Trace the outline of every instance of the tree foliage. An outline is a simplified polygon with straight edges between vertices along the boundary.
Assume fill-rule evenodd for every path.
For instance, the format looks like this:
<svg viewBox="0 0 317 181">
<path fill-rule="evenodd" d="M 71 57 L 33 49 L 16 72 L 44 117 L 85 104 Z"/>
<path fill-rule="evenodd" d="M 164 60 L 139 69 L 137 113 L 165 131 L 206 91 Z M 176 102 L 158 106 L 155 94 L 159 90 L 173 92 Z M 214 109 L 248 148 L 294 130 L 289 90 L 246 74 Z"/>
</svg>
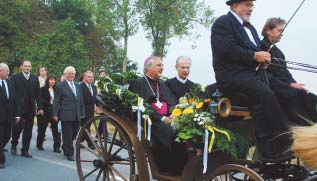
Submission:
<svg viewBox="0 0 317 181">
<path fill-rule="evenodd" d="M 204 2 L 199 2 L 196 0 L 138 0 L 138 11 L 140 15 L 140 21 L 143 26 L 147 32 L 147 37 L 152 41 L 153 53 L 155 55 L 163 57 L 167 52 L 166 48 L 169 44 L 168 40 L 172 37 L 181 37 L 185 36 L 190 35 L 195 27 L 195 25 L 200 24 L 205 26 L 209 26 L 214 20 L 212 16 L 213 12 L 209 9 L 211 8 L 205 6 Z"/>
<path fill-rule="evenodd" d="M 133 35 L 137 32 L 138 28 L 138 21 L 136 17 L 136 5 L 133 0 L 95 0 L 97 6 L 96 10 L 97 14 L 97 21 L 104 29 L 106 35 L 118 41 L 122 39 L 124 40 L 123 47 L 123 53 L 122 70 L 124 73 L 127 69 L 127 59 L 128 37 Z"/>
<path fill-rule="evenodd" d="M 34 70 L 43 65 L 47 66 L 50 74 L 61 74 L 62 70 L 68 65 L 74 65 L 79 72 L 90 69 L 96 72 L 99 68 L 104 68 L 118 72 L 133 71 L 137 70 L 137 65 L 127 56 L 128 44 L 128 38 L 136 33 L 140 21 L 152 42 L 154 54 L 161 56 L 165 55 L 169 39 L 176 36 L 180 37 L 190 35 L 196 24 L 200 24 L 209 25 L 212 20 L 212 13 L 208 7 L 205 7 L 204 3 L 191 0 L 79 0 L 0 0 L 0 62 L 5 62 L 9 64 L 11 70 L 17 69 L 23 59 L 27 58 L 32 62 Z"/>
<path fill-rule="evenodd" d="M 1 0 L 0 3 L 0 62 L 4 62 L 8 63 L 11 67 L 16 64 L 15 60 L 17 55 L 18 56 L 26 45 L 27 39 L 27 35 L 24 31 L 25 27 L 25 14 L 27 14 L 28 10 L 27 2 L 24 0 Z"/>
<path fill-rule="evenodd" d="M 76 28 L 76 23 L 72 19 L 68 18 L 66 20 L 59 22 L 55 25 L 54 31 L 48 34 L 37 34 L 35 38 L 35 43 L 27 51 L 25 57 L 33 61 L 33 68 L 37 70 L 41 66 L 46 66 L 51 74 L 61 75 L 63 70 L 67 66 L 71 65 L 76 68 L 77 72 L 83 72 L 87 70 L 89 64 L 88 53 L 84 39 L 83 35 Z"/>
</svg>

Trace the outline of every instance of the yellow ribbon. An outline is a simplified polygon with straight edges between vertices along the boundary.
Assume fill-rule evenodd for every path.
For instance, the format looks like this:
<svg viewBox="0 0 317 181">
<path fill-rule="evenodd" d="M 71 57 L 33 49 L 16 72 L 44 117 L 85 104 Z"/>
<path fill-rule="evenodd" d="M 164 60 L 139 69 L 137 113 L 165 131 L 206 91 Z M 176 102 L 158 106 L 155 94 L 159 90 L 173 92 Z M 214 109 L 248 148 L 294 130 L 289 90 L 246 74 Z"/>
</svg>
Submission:
<svg viewBox="0 0 317 181">
<path fill-rule="evenodd" d="M 138 97 L 137 101 L 137 105 L 139 108 L 142 104 L 143 106 L 143 99 L 140 97 Z"/>
<path fill-rule="evenodd" d="M 212 126 L 207 126 L 207 128 L 212 134 L 210 140 L 210 142 L 208 148 L 208 152 L 210 153 L 212 149 L 214 143 L 215 137 L 215 132 L 217 132 L 221 133 L 225 135 L 230 142 L 231 140 L 229 133 L 227 131 L 221 130 Z"/>
<path fill-rule="evenodd" d="M 144 136 L 146 139 L 147 135 L 147 119 L 144 119 L 144 129 L 143 127 L 144 131 Z"/>
</svg>

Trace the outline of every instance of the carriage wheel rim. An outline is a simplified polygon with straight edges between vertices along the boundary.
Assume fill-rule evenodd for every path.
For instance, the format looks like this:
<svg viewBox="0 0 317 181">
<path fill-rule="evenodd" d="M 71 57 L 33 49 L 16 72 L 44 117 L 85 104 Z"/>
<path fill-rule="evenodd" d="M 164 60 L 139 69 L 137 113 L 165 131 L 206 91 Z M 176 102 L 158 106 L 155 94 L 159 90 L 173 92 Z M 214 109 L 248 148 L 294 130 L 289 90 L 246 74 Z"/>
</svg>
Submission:
<svg viewBox="0 0 317 181">
<path fill-rule="evenodd" d="M 102 116 L 97 116 L 90 120 L 91 126 L 96 128 L 98 121 L 104 120 L 107 126 L 103 127 L 105 134 L 101 135 L 97 130 L 96 137 L 94 137 L 94 133 L 89 135 L 91 140 L 95 141 L 93 145 L 91 145 L 95 148 L 90 148 L 79 141 L 83 136 L 85 134 L 89 133 L 86 127 L 89 124 L 85 124 L 82 129 L 78 136 L 76 144 L 76 157 L 77 167 L 78 173 L 80 180 L 83 180 L 94 177 L 96 180 L 100 180 L 104 178 L 109 179 L 113 178 L 123 180 L 128 180 L 132 178 L 136 175 L 135 159 L 132 145 L 124 131 L 116 121 Z M 81 151 L 80 147 L 85 147 Z M 121 170 L 122 166 L 126 170 Z M 108 134 L 112 128 L 112 132 Z M 88 158 L 86 157 L 88 152 Z"/>
</svg>

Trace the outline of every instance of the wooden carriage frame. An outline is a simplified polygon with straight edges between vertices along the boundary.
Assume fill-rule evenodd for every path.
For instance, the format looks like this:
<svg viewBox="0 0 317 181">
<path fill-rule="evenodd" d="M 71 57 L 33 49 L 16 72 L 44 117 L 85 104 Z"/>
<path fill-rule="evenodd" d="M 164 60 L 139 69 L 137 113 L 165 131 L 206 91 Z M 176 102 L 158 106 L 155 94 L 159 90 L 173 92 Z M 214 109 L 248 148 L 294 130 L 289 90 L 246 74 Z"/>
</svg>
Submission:
<svg viewBox="0 0 317 181">
<path fill-rule="evenodd" d="M 76 160 L 78 173 L 80 180 L 89 180 L 93 177 L 93 180 L 125 180 L 148 181 L 152 179 L 171 181 L 211 180 L 256 180 L 254 181 L 264 180 L 254 169 L 259 168 L 259 163 L 243 159 L 239 160 L 230 160 L 225 152 L 214 150 L 211 157 L 208 161 L 208 167 L 207 172 L 203 175 L 202 156 L 195 156 L 187 162 L 181 175 L 177 176 L 166 175 L 160 172 L 154 160 L 154 157 L 149 142 L 143 138 L 140 142 L 137 136 L 137 128 L 136 123 L 120 113 L 120 111 L 114 109 L 110 106 L 97 106 L 102 114 L 91 119 L 82 127 L 78 135 L 76 145 Z M 97 124 L 101 121 L 105 121 L 105 126 L 103 126 L 103 136 L 98 130 Z M 90 146 L 81 141 L 85 134 L 91 142 Z M 219 104 L 219 111 L 228 105 L 227 99 L 223 104 Z M 90 131 L 91 126 L 97 131 L 95 138 Z M 125 166 L 129 173 L 125 173 L 117 167 Z M 125 149 L 126 154 L 121 157 L 117 155 Z M 91 156 L 83 158 L 87 154 Z M 245 112 L 243 115 L 249 113 Z M 226 112 L 226 109 L 222 110 Z"/>
</svg>

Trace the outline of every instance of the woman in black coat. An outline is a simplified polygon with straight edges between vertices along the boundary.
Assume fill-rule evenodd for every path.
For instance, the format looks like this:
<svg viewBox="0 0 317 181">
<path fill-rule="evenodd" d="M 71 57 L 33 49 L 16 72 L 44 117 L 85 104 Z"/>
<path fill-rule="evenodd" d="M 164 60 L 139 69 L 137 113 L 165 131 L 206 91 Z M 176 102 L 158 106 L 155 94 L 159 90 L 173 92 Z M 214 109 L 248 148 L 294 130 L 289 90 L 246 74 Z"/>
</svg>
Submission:
<svg viewBox="0 0 317 181">
<path fill-rule="evenodd" d="M 53 149 L 54 152 L 59 153 L 61 152 L 60 148 L 61 142 L 61 135 L 58 131 L 58 121 L 54 121 L 52 117 L 54 95 L 56 82 L 57 80 L 55 76 L 48 76 L 45 82 L 45 86 L 41 88 L 41 97 L 43 105 L 44 117 L 42 124 L 38 124 L 37 148 L 40 150 L 44 150 L 43 145 L 46 129 L 49 123 L 51 124 L 51 128 L 54 142 Z"/>
</svg>

